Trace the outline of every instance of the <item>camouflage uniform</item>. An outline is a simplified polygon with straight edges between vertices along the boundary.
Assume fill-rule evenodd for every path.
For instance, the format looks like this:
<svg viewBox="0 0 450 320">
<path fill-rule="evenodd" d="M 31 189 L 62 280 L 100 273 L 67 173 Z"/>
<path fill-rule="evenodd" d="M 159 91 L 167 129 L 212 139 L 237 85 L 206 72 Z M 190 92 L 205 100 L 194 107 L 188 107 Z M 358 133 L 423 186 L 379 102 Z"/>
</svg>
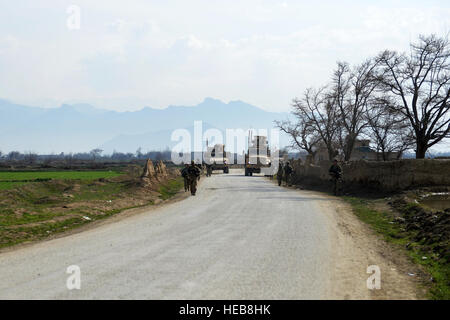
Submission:
<svg viewBox="0 0 450 320">
<path fill-rule="evenodd" d="M 329 169 L 329 173 L 332 178 L 333 184 L 333 191 L 334 195 L 338 195 L 340 192 L 340 186 L 342 175 L 342 169 L 339 165 L 337 161 L 338 160 L 334 160 L 332 165 Z"/>
<path fill-rule="evenodd" d="M 284 172 L 286 185 L 290 184 L 291 180 L 291 175 L 293 171 L 293 169 L 289 162 L 286 162 L 285 166 L 284 167 Z"/>
<path fill-rule="evenodd" d="M 280 162 L 278 167 L 277 176 L 278 185 L 281 186 L 283 174 L 283 167 L 281 162 Z"/>
<path fill-rule="evenodd" d="M 189 165 L 187 163 L 184 168 L 181 170 L 181 174 L 184 179 L 184 186 L 185 192 L 190 190 L 190 184 L 188 172 Z"/>
<path fill-rule="evenodd" d="M 195 195 L 196 194 L 197 186 L 197 181 L 199 180 L 200 174 L 201 173 L 199 168 L 195 165 L 193 161 L 192 160 L 191 166 L 188 167 L 188 176 L 189 178 L 191 195 Z"/>
<path fill-rule="evenodd" d="M 333 163 L 331 167 L 329 169 L 329 174 L 334 178 L 340 178 L 342 174 L 342 170 L 340 166 L 337 163 Z"/>
<path fill-rule="evenodd" d="M 208 164 L 206 165 L 207 167 L 207 172 L 206 176 L 208 176 L 208 177 L 212 175 L 212 165 Z"/>
</svg>

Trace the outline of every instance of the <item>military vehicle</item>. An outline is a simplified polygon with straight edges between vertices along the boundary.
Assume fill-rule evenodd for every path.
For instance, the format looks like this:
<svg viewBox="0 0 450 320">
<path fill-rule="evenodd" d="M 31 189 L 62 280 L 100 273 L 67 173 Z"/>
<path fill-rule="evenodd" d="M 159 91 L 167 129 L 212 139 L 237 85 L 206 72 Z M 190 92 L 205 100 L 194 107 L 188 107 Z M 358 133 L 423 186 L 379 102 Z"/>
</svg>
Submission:
<svg viewBox="0 0 450 320">
<path fill-rule="evenodd" d="M 220 170 L 224 172 L 222 173 L 228 174 L 229 172 L 229 160 L 227 154 L 225 150 L 225 145 L 221 144 L 215 144 L 214 147 L 207 147 L 207 151 L 204 158 L 205 163 L 212 166 L 212 170 Z"/>
<path fill-rule="evenodd" d="M 245 176 L 251 176 L 255 173 L 261 173 L 263 168 L 269 168 L 271 164 L 270 151 L 268 145 L 267 137 L 263 136 L 255 136 L 252 140 L 249 136 L 249 147 L 247 152 L 245 155 L 245 162 L 244 166 L 245 170 Z"/>
</svg>

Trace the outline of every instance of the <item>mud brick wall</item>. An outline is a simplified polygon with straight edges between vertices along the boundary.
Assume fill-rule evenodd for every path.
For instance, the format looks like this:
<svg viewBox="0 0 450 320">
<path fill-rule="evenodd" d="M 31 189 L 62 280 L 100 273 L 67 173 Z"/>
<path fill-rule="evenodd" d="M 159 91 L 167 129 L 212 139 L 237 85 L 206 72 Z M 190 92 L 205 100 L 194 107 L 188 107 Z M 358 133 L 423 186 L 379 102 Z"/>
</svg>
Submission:
<svg viewBox="0 0 450 320">
<path fill-rule="evenodd" d="M 345 183 L 355 184 L 356 183 L 368 187 L 390 191 L 407 189 L 416 187 L 429 186 L 450 186 L 450 160 L 418 159 L 407 159 L 396 161 L 368 161 L 362 160 L 349 162 L 341 164 Z M 328 169 L 331 165 L 331 161 L 323 161 L 316 165 L 306 165 L 298 161 L 294 161 L 293 166 L 298 180 L 304 179 L 312 181 L 329 181 Z"/>
</svg>

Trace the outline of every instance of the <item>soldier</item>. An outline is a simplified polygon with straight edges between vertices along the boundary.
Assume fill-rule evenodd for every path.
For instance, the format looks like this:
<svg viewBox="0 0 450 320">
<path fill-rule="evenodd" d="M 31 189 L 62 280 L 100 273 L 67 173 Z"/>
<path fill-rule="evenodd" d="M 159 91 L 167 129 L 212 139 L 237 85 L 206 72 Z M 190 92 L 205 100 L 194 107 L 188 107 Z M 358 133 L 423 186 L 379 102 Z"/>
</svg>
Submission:
<svg viewBox="0 0 450 320">
<path fill-rule="evenodd" d="M 190 184 L 188 172 L 189 165 L 187 164 L 185 164 L 185 167 L 181 170 L 181 174 L 184 179 L 184 186 L 185 192 L 190 190 Z"/>
<path fill-rule="evenodd" d="M 191 195 L 195 196 L 197 188 L 197 180 L 199 179 L 200 175 L 200 169 L 196 166 L 194 161 L 191 161 L 191 165 L 188 168 L 188 176 L 189 178 Z"/>
<path fill-rule="evenodd" d="M 283 166 L 281 161 L 280 160 L 277 173 L 277 177 L 278 185 L 281 186 L 283 174 Z"/>
<path fill-rule="evenodd" d="M 333 191 L 334 195 L 338 195 L 340 186 L 339 185 L 342 175 L 342 170 L 338 163 L 337 159 L 334 159 L 333 163 L 329 169 L 329 173 L 332 178 L 333 182 Z"/>
<path fill-rule="evenodd" d="M 207 164 L 206 167 L 207 167 L 207 171 L 206 176 L 208 176 L 208 177 L 212 175 L 212 166 L 211 164 Z"/>
<path fill-rule="evenodd" d="M 335 159 L 334 158 L 333 163 L 329 169 L 329 174 L 333 177 L 340 178 L 342 173 L 342 170 L 338 163 L 337 159 Z"/>
<path fill-rule="evenodd" d="M 292 166 L 291 166 L 289 161 L 287 161 L 284 168 L 285 182 L 287 187 L 290 183 L 291 181 L 291 175 L 293 171 L 293 170 Z"/>
</svg>

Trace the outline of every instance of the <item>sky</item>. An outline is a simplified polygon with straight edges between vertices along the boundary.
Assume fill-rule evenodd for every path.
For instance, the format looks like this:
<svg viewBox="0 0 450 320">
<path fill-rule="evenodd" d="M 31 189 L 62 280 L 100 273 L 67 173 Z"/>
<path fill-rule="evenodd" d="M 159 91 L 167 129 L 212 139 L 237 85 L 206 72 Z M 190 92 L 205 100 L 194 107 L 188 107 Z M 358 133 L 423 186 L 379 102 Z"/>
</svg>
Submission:
<svg viewBox="0 0 450 320">
<path fill-rule="evenodd" d="M 125 1 L 93 0 L 0 0 L 0 98 L 27 105 L 53 107 L 66 103 L 89 103 L 97 107 L 120 111 L 138 110 L 146 106 L 161 108 L 171 105 L 195 105 L 210 96 L 224 101 L 241 100 L 270 111 L 289 111 L 291 101 L 308 87 L 327 84 L 337 60 L 356 64 L 384 49 L 407 51 L 410 42 L 420 34 L 436 33 L 442 35 L 450 32 L 450 1 L 273 1 L 269 0 L 225 1 L 207 0 L 203 1 L 131 0 Z M 71 6 L 79 7 L 80 28 L 73 28 L 74 11 Z"/>
</svg>

